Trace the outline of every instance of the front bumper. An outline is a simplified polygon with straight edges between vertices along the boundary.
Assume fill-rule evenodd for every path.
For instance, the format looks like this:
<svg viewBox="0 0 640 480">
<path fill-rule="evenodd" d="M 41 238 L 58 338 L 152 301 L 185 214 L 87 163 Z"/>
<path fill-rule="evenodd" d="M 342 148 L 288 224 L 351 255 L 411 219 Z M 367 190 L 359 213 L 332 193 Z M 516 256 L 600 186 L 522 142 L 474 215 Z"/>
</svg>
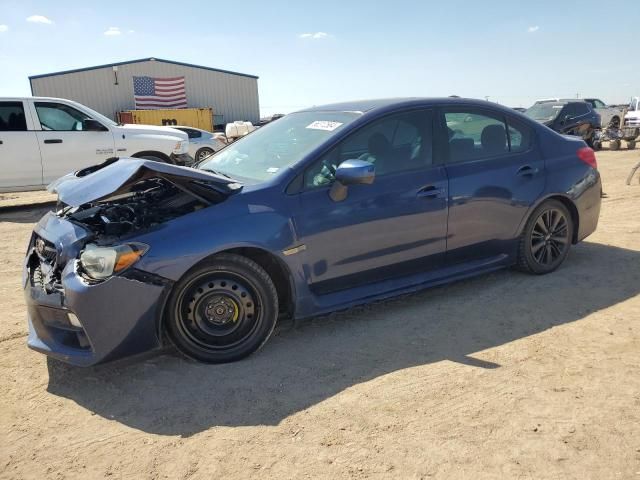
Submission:
<svg viewBox="0 0 640 480">
<path fill-rule="evenodd" d="M 192 166 L 195 162 L 194 158 L 188 153 L 180 154 L 173 154 L 173 152 L 170 156 L 171 161 L 175 164 L 181 166 Z"/>
<path fill-rule="evenodd" d="M 159 331 L 159 317 L 170 287 L 170 282 L 162 278 L 131 269 L 127 276 L 114 276 L 101 283 L 90 284 L 78 274 L 76 260 L 68 260 L 60 275 L 60 281 L 56 288 L 47 290 L 33 280 L 33 270 L 42 261 L 32 239 L 24 266 L 23 286 L 27 309 L 29 329 L 28 346 L 32 349 L 77 366 L 88 366 L 143 352 L 158 347 L 162 341 Z M 70 245 L 77 245 L 76 238 L 70 237 L 69 222 L 48 214 L 39 223 L 34 231 L 34 238 L 41 238 L 58 247 L 58 259 L 64 259 Z M 78 321 L 70 321 L 70 314 L 75 315 Z M 57 235 L 62 231 L 66 232 L 66 237 Z"/>
</svg>

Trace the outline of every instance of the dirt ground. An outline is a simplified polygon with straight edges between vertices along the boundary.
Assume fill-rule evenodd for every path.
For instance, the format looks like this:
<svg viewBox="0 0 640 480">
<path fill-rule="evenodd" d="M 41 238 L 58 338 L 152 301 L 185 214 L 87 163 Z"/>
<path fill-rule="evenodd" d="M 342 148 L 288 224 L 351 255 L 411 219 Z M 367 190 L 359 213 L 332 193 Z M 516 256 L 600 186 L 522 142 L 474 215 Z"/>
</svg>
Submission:
<svg viewBox="0 0 640 480">
<path fill-rule="evenodd" d="M 572 250 L 563 268 L 551 275 L 536 278 L 508 270 L 304 323 L 293 329 L 282 328 L 260 353 L 235 365 L 207 366 L 186 361 L 169 351 L 133 361 L 91 369 L 76 369 L 50 360 L 26 348 L 25 312 L 20 287 L 21 265 L 30 229 L 43 210 L 0 213 L 0 298 L 2 311 L 0 337 L 0 478 L 130 478 L 134 479 L 293 478 L 594 479 L 640 479 L 640 184 L 624 185 L 627 174 L 640 157 L 640 152 L 602 152 L 598 156 L 606 193 L 598 232 Z"/>
</svg>

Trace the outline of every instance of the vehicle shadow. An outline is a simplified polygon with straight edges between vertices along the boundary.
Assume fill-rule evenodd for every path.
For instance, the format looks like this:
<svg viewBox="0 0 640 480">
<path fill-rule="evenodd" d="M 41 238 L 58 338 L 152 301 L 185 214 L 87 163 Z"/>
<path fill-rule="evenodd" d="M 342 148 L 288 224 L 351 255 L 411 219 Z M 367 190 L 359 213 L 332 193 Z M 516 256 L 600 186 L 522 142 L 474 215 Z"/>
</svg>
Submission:
<svg viewBox="0 0 640 480">
<path fill-rule="evenodd" d="M 474 353 L 574 321 L 635 296 L 640 292 L 640 252 L 593 243 L 584 243 L 573 249 L 564 267 L 548 276 L 531 276 L 512 271 L 504 271 L 301 323 L 297 328 L 281 331 L 257 354 L 243 361 L 225 365 L 203 365 L 184 360 L 174 354 L 158 355 L 127 363 L 80 370 L 49 359 L 49 392 L 73 400 L 94 413 L 143 431 L 157 434 L 189 436 L 215 426 L 273 425 L 352 386 L 398 370 L 445 360 L 464 363 L 479 368 L 501 368 L 495 364 L 472 358 Z"/>
</svg>

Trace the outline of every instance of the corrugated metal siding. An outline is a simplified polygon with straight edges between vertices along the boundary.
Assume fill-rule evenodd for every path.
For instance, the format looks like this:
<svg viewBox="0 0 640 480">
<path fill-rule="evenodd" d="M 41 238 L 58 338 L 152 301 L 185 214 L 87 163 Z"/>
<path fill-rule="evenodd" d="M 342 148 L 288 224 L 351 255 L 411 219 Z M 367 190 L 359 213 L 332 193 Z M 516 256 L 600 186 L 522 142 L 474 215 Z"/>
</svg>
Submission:
<svg viewBox="0 0 640 480">
<path fill-rule="evenodd" d="M 111 67 L 31 79 L 33 96 L 47 96 L 72 99 L 114 119 L 117 111 L 134 110 L 133 89 L 133 76 L 171 77 L 184 76 L 187 96 L 188 106 L 193 108 L 212 107 L 217 115 L 224 115 L 224 123 L 240 120 L 246 120 L 256 123 L 259 119 L 259 104 L 257 79 L 249 77 L 166 63 L 159 61 L 149 61 L 118 66 L 118 85 L 114 85 L 114 73 Z"/>
</svg>

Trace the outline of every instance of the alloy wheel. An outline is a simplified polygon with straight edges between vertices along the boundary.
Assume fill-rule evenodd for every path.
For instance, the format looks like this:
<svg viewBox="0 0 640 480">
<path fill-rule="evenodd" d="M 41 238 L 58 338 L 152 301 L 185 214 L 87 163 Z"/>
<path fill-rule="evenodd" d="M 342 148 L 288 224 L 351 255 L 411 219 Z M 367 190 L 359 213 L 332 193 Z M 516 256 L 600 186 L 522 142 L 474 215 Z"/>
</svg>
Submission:
<svg viewBox="0 0 640 480">
<path fill-rule="evenodd" d="M 563 257 L 565 251 L 568 247 L 569 243 L 569 225 L 568 220 L 563 212 L 558 209 L 552 208 L 543 211 L 537 219 L 531 232 L 530 243 L 531 253 L 535 261 L 541 265 L 548 266 L 553 264 Z"/>
</svg>

